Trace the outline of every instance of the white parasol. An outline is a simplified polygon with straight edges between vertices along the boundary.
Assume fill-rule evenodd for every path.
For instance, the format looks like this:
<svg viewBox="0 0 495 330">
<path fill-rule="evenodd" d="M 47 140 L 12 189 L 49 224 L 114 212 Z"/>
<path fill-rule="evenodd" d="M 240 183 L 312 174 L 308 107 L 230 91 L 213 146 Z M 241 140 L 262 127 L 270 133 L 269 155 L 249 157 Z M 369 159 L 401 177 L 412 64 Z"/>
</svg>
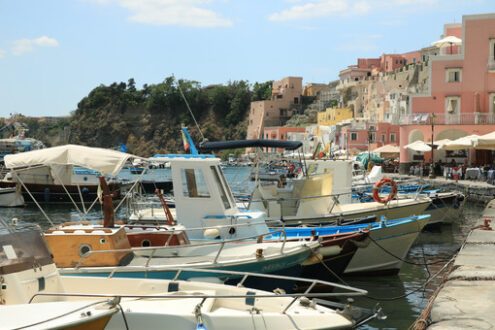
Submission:
<svg viewBox="0 0 495 330">
<path fill-rule="evenodd" d="M 413 142 L 403 147 L 414 151 L 423 152 L 427 152 L 431 151 L 431 146 L 420 140 Z"/>
<path fill-rule="evenodd" d="M 438 149 L 447 150 L 457 150 L 468 149 L 473 148 L 479 137 L 478 135 L 470 135 L 468 136 L 462 137 L 445 144 L 441 145 Z"/>
<path fill-rule="evenodd" d="M 455 45 L 460 45 L 462 44 L 462 40 L 457 37 L 453 36 L 448 36 L 432 43 L 432 45 L 437 46 L 435 47 L 441 48 L 450 46 L 450 54 L 452 54 L 452 46 Z"/>
</svg>

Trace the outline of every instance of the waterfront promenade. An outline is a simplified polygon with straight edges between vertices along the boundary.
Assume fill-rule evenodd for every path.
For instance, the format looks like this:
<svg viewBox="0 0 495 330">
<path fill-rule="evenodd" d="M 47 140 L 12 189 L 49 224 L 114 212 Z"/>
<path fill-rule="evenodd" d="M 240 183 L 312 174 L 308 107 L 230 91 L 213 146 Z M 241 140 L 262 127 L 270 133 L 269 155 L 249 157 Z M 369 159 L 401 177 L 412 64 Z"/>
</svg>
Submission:
<svg viewBox="0 0 495 330">
<path fill-rule="evenodd" d="M 479 329 L 491 329 L 495 328 L 495 289 L 495 230 L 484 230 L 485 219 L 491 220 L 495 229 L 495 198 L 488 203 L 476 224 L 474 229 L 470 232 L 454 261 L 452 271 L 448 276 L 422 317 L 420 321 L 416 323 L 416 329 L 424 329 L 427 323 L 429 329 L 464 329 L 468 328 Z"/>
<path fill-rule="evenodd" d="M 429 184 L 436 188 L 442 188 L 447 191 L 456 190 L 462 192 L 471 202 L 481 202 L 486 203 L 495 198 L 495 185 L 482 181 L 464 180 L 460 180 L 456 183 L 453 179 L 446 179 L 443 177 L 438 177 L 434 179 L 430 179 L 426 177 L 422 177 L 406 175 L 384 173 L 384 176 L 388 176 L 396 180 L 404 181 L 411 180 L 417 180 L 424 184 Z"/>
</svg>

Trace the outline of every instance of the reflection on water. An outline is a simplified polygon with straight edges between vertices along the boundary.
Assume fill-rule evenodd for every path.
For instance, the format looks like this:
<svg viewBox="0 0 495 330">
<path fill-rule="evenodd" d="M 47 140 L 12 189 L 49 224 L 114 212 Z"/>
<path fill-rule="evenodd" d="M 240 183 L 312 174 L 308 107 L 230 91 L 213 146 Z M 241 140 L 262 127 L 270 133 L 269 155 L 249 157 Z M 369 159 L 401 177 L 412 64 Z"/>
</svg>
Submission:
<svg viewBox="0 0 495 330">
<path fill-rule="evenodd" d="M 451 257 L 460 246 L 471 228 L 483 209 L 480 205 L 466 205 L 463 212 L 453 225 L 445 225 L 435 231 L 421 233 L 411 250 L 407 258 L 410 262 L 425 264 L 425 259 L 430 263 L 437 261 L 442 262 L 436 265 L 429 266 L 427 271 L 423 266 L 404 264 L 399 276 L 361 277 L 345 277 L 345 281 L 351 285 L 368 290 L 370 296 L 377 298 L 385 298 L 402 297 L 392 301 L 379 301 L 388 317 L 386 320 L 376 320 L 363 327 L 363 329 L 407 329 L 421 313 L 429 298 L 436 288 L 436 283 L 432 282 L 426 289 L 422 289 L 423 284 L 428 278 L 428 272 L 433 274 L 440 270 L 443 265 L 443 261 Z M 50 225 L 36 206 L 28 206 L 21 208 L 0 209 L 0 217 L 8 221 L 15 217 L 19 219 L 19 223 L 38 223 L 43 229 L 47 229 Z M 250 194 L 254 185 L 248 178 L 250 168 L 225 168 L 224 172 L 233 192 L 239 194 Z M 73 206 L 44 206 L 44 210 L 55 224 L 67 221 L 79 221 L 84 219 Z M 101 205 L 97 204 L 88 214 L 86 220 L 102 220 L 103 212 Z M 362 297 L 356 297 L 355 306 L 373 308 L 377 301 Z M 170 169 L 163 169 L 147 174 L 147 179 L 158 179 L 166 178 L 170 173 Z M 116 212 L 116 219 L 122 219 L 125 215 L 125 210 L 121 209 Z M 131 178 L 138 177 L 124 172 L 123 177 Z M 409 295 L 404 295 L 419 288 L 421 289 Z"/>
</svg>

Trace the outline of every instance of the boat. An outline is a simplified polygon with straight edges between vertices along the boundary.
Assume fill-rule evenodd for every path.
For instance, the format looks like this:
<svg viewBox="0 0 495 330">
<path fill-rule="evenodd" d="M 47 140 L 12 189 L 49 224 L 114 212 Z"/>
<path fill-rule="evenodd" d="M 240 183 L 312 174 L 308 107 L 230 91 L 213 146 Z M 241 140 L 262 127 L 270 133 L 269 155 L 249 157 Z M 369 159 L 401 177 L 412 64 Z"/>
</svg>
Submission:
<svg viewBox="0 0 495 330">
<path fill-rule="evenodd" d="M 10 187 L 0 188 L 0 207 L 15 207 L 22 206 L 26 203 L 24 203 L 24 199 L 21 193 L 20 192 L 20 187 L 14 186 L 16 187 Z"/>
<path fill-rule="evenodd" d="M 13 156 L 32 157 L 31 165 L 23 168 L 11 169 L 0 182 L 0 188 L 9 188 L 21 186 L 23 198 L 28 203 L 38 203 L 61 204 L 73 203 L 75 201 L 86 203 L 92 203 L 97 199 L 98 185 L 98 178 L 101 174 L 96 171 L 85 168 L 78 167 L 71 164 L 65 164 L 53 163 L 49 165 L 37 164 L 36 160 L 45 158 L 45 154 L 52 152 L 56 153 L 60 152 L 62 153 L 65 146 L 48 148 L 11 155 L 6 155 L 5 160 Z M 120 182 L 116 180 L 112 180 L 108 183 L 110 188 L 115 194 L 114 199 L 119 199 L 123 197 Z"/>
<path fill-rule="evenodd" d="M 251 197 L 251 201 L 248 205 L 248 210 L 259 210 L 267 213 L 266 220 L 281 220 L 288 226 L 307 224 L 335 225 L 340 221 L 348 219 L 358 219 L 373 216 L 379 218 L 383 216 L 390 219 L 397 219 L 416 214 L 422 214 L 430 204 L 430 199 L 421 198 L 393 200 L 385 204 L 377 202 L 363 203 L 340 203 L 338 194 L 332 194 L 333 171 L 328 173 L 312 175 L 293 181 L 282 187 L 275 185 L 257 185 Z M 350 193 L 343 193 L 350 197 Z M 342 173 L 338 172 L 340 178 Z"/>
<path fill-rule="evenodd" d="M 308 283 L 308 290 L 298 294 L 276 293 L 236 286 L 204 282 L 192 282 L 175 279 L 169 280 L 68 276 L 60 276 L 39 227 L 30 224 L 18 226 L 7 225 L 2 221 L 3 226 L 0 230 L 0 269 L 2 273 L 2 304 L 0 308 L 2 327 L 9 328 L 44 329 L 136 329 L 140 328 L 201 329 L 251 329 L 256 326 L 271 329 L 340 329 L 351 328 L 365 322 L 379 313 L 361 314 L 367 311 L 348 305 L 340 305 L 339 309 L 325 307 L 310 299 L 315 297 L 334 296 L 339 297 L 365 295 L 366 291 L 342 285 L 315 280 L 245 273 L 233 273 L 245 281 L 250 277 L 272 277 L 280 282 L 297 280 Z M 321 295 L 310 290 L 317 285 L 327 285 L 337 287 L 347 292 Z M 185 269 L 176 269 L 177 274 Z"/>
<path fill-rule="evenodd" d="M 127 265 L 133 268 L 132 276 L 145 277 L 150 273 L 159 278 L 170 278 L 171 273 L 163 269 L 172 267 L 201 268 L 227 270 L 246 270 L 263 273 L 289 272 L 298 275 L 301 269 L 301 265 L 318 246 L 319 242 L 274 242 L 260 243 L 252 242 L 239 244 L 238 239 L 255 238 L 268 233 L 262 214 L 258 212 L 231 214 L 229 220 L 218 220 L 215 215 L 205 220 L 217 226 L 222 222 L 231 226 L 224 229 L 226 241 L 191 245 L 185 236 L 175 236 L 181 244 L 177 246 L 165 246 L 153 250 L 154 258 L 149 258 L 137 255 L 138 250 L 131 247 L 127 234 L 137 229 L 124 226 L 115 226 L 111 193 L 104 176 L 100 176 L 104 209 L 103 223 L 64 223 L 53 227 L 45 232 L 47 241 L 54 254 L 54 260 L 63 273 L 91 274 L 106 275 L 114 272 L 117 267 Z M 7 156 L 5 160 L 7 165 L 13 168 L 42 162 L 45 166 L 51 166 L 54 162 L 64 165 L 69 164 L 83 166 L 104 173 L 118 173 L 125 161 L 135 156 L 111 150 L 106 154 L 93 147 L 69 146 L 44 149 L 44 159 L 37 159 L 29 153 Z M 212 199 L 198 198 L 199 194 L 209 194 L 199 177 L 202 173 L 199 168 L 190 168 L 193 160 L 178 160 L 182 166 L 171 170 L 184 174 L 187 182 L 186 188 L 176 189 L 180 193 L 187 192 L 187 202 L 193 202 L 194 208 L 188 209 L 207 209 L 219 204 L 225 206 L 227 195 L 222 196 L 216 192 L 217 198 Z M 224 189 L 224 177 L 220 176 L 218 159 L 208 159 L 204 165 L 209 176 L 217 179 L 213 184 L 216 189 Z M 171 236 L 166 230 L 138 231 L 139 237 L 161 236 L 166 243 Z M 234 227 L 233 219 L 247 220 L 247 224 L 259 230 L 248 230 L 251 236 L 243 234 L 247 227 Z M 205 227 L 204 231 L 191 233 L 192 237 L 202 236 L 209 230 Z M 194 270 L 183 274 L 185 278 L 195 277 Z M 152 244 L 152 238 L 147 241 Z M 153 267 L 160 268 L 153 271 Z"/>
<path fill-rule="evenodd" d="M 259 210 L 266 213 L 266 221 L 281 220 L 287 225 L 291 226 L 312 223 L 317 223 L 330 225 L 346 219 L 357 219 L 372 216 L 380 217 L 384 216 L 390 219 L 397 219 L 417 214 L 422 214 L 430 203 L 430 199 L 411 199 L 395 200 L 385 204 L 376 202 L 363 204 L 352 203 L 352 161 L 336 160 L 308 160 L 305 167 L 296 178 L 282 182 L 266 184 L 258 182 L 247 205 L 247 210 Z M 295 141 L 255 140 L 245 140 L 241 141 L 205 142 L 200 145 L 200 150 L 217 150 L 236 147 L 274 147 L 294 150 L 300 147 L 303 143 Z"/>
</svg>

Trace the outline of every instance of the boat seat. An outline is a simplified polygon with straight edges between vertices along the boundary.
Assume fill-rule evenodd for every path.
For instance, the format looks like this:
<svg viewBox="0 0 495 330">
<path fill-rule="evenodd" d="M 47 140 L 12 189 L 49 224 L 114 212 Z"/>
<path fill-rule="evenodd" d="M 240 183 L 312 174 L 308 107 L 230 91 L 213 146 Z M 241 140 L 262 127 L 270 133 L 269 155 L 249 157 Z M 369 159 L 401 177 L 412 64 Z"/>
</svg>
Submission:
<svg viewBox="0 0 495 330">
<path fill-rule="evenodd" d="M 56 230 L 54 231 L 50 234 L 57 235 L 64 235 L 65 233 L 65 232 L 60 230 Z"/>
</svg>

